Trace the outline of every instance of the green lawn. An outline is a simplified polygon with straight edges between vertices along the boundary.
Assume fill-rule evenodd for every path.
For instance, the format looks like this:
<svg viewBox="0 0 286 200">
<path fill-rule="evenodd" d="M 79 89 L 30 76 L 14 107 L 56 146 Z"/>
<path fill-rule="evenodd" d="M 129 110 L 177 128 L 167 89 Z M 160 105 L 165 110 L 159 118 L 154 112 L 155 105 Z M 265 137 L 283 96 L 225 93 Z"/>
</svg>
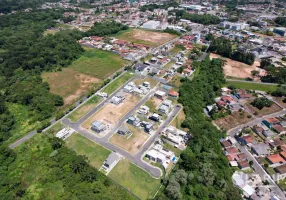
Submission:
<svg viewBox="0 0 286 200">
<path fill-rule="evenodd" d="M 86 156 L 88 158 L 90 165 L 98 169 L 100 168 L 104 161 L 112 151 L 108 150 L 94 142 L 91 141 L 76 133 L 73 133 L 70 137 L 65 140 L 68 147 L 74 150 L 77 154 Z"/>
<path fill-rule="evenodd" d="M 251 82 L 246 82 L 230 81 L 226 81 L 226 84 L 223 86 L 227 86 L 232 85 L 236 87 L 237 88 L 245 89 L 250 90 L 256 90 L 267 91 L 265 92 L 271 91 L 271 92 L 276 90 L 277 89 L 277 85 L 272 85 L 262 84 Z"/>
<path fill-rule="evenodd" d="M 15 119 L 15 122 L 14 129 L 10 132 L 13 133 L 11 137 L 6 141 L 4 141 L 8 144 L 12 143 L 29 133 L 29 132 L 34 130 L 38 128 L 39 124 L 39 122 L 34 122 L 31 116 L 30 117 L 31 112 L 29 110 L 27 106 L 19 104 L 11 103 L 7 103 L 7 106 L 10 112 L 14 115 Z"/>
<path fill-rule="evenodd" d="M 150 176 L 150 174 L 128 161 L 129 160 L 123 159 L 125 160 L 120 160 L 119 162 L 109 174 L 108 176 L 115 180 L 115 181 L 119 183 L 130 190 L 133 193 L 142 199 L 152 198 L 160 186 L 160 179 L 155 179 Z"/>
<path fill-rule="evenodd" d="M 75 69 L 77 71 L 97 78 L 102 79 L 106 78 L 121 68 L 128 64 L 128 61 L 123 60 L 120 56 L 111 52 L 104 51 L 96 49 L 88 48 L 86 48 L 86 50 L 81 57 L 74 61 L 70 67 L 71 68 Z"/>
<path fill-rule="evenodd" d="M 48 129 L 47 133 L 50 134 L 54 135 L 62 129 L 64 128 L 64 125 L 60 123 L 62 122 L 57 122 L 57 123 L 53 125 L 50 129 Z"/>
<path fill-rule="evenodd" d="M 179 149 L 173 146 L 166 142 L 167 143 L 164 143 L 163 147 L 173 152 L 174 152 L 177 157 L 182 153 L 182 150 Z"/>
<path fill-rule="evenodd" d="M 128 72 L 125 73 L 113 81 L 106 87 L 101 91 L 104 92 L 108 94 L 109 95 L 114 92 L 114 91 L 125 83 L 130 79 L 135 76 L 136 76 L 135 74 Z"/>
<path fill-rule="evenodd" d="M 68 117 L 72 122 L 76 122 L 77 121 L 92 109 L 97 105 L 100 103 L 101 98 L 97 96 L 94 96 L 82 105 L 76 110 L 69 115 Z"/>
</svg>

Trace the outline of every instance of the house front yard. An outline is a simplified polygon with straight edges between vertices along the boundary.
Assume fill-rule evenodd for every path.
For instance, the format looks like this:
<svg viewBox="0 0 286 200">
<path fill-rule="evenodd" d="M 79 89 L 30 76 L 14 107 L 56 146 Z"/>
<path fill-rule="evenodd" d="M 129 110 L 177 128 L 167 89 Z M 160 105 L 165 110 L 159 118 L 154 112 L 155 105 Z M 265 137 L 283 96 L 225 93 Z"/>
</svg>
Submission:
<svg viewBox="0 0 286 200">
<path fill-rule="evenodd" d="M 108 176 L 117 182 L 125 187 L 131 192 L 135 194 L 137 196 L 142 199 L 145 199 L 152 198 L 160 186 L 160 179 L 156 179 L 152 177 L 151 176 L 151 175 L 142 169 L 138 167 L 126 159 L 124 159 L 119 161 L 117 165 L 114 168 L 109 174 Z"/>
</svg>

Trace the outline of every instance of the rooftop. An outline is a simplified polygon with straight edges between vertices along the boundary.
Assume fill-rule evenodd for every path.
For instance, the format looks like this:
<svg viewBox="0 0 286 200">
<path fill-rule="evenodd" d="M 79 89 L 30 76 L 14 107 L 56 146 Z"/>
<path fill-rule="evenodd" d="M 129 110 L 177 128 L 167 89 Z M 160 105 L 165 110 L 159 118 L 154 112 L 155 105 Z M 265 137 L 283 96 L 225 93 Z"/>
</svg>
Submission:
<svg viewBox="0 0 286 200">
<path fill-rule="evenodd" d="M 267 159 L 273 163 L 277 163 L 284 162 L 286 161 L 278 154 L 274 154 L 267 157 Z"/>
</svg>

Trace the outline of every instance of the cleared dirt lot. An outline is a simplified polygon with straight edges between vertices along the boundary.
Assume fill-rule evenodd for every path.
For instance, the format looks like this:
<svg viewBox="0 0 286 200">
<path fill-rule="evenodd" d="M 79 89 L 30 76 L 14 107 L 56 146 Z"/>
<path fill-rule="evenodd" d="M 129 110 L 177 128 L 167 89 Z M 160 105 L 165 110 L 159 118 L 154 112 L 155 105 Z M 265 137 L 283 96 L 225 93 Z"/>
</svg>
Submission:
<svg viewBox="0 0 286 200">
<path fill-rule="evenodd" d="M 258 117 L 265 115 L 266 115 L 277 112 L 281 110 L 283 109 L 281 108 L 275 103 L 272 103 L 274 104 L 270 107 L 264 107 L 263 109 L 259 110 L 259 109 L 255 107 L 250 104 L 251 102 L 251 101 L 246 104 L 246 105 L 254 114 L 254 112 L 258 113 L 257 116 L 260 116 Z"/>
<path fill-rule="evenodd" d="M 240 78 L 245 78 L 252 77 L 251 72 L 251 71 L 256 70 L 260 71 L 261 69 L 257 67 L 260 66 L 260 62 L 256 61 L 252 64 L 254 65 L 248 65 L 244 63 L 232 60 L 233 59 L 226 58 L 216 54 L 211 53 L 210 55 L 210 59 L 217 58 L 221 58 L 224 60 L 226 60 L 226 63 L 223 68 L 225 76 L 235 77 Z"/>
<path fill-rule="evenodd" d="M 140 29 L 131 29 L 127 31 L 125 31 L 117 35 L 116 38 L 132 42 L 142 44 L 153 46 L 158 46 L 163 44 L 170 40 L 171 40 L 177 36 L 166 33 L 156 32 L 148 31 Z"/>
<path fill-rule="evenodd" d="M 240 112 L 236 111 L 229 115 L 227 117 L 216 120 L 214 122 L 217 126 L 226 130 L 232 129 L 233 128 L 239 125 L 244 124 L 254 119 L 252 117 L 248 118 L 249 113 L 245 111 L 244 112 Z"/>
<path fill-rule="evenodd" d="M 96 78 L 82 73 L 80 73 L 73 69 L 69 68 L 63 68 L 62 71 L 54 72 L 45 72 L 41 75 L 44 81 L 49 83 L 50 89 L 51 92 L 58 95 L 63 96 L 65 105 L 71 104 L 73 102 L 88 91 L 93 85 L 101 83 L 101 79 Z"/>
<path fill-rule="evenodd" d="M 100 121 L 110 126 L 110 127 L 114 125 L 131 109 L 135 106 L 139 99 L 139 97 L 130 95 L 131 94 L 125 94 L 125 99 L 122 104 L 117 105 L 110 103 L 109 103 L 106 105 L 100 110 L 93 115 L 84 122 L 82 123 L 82 127 L 88 129 L 90 129 L 90 126 L 93 121 Z"/>
<path fill-rule="evenodd" d="M 129 129 L 132 133 L 133 134 L 129 137 L 127 137 L 117 134 L 116 132 L 109 140 L 110 142 L 118 146 L 131 154 L 135 154 L 150 136 L 150 135 L 144 132 L 144 131 L 133 126 L 125 123 L 125 124 Z"/>
</svg>

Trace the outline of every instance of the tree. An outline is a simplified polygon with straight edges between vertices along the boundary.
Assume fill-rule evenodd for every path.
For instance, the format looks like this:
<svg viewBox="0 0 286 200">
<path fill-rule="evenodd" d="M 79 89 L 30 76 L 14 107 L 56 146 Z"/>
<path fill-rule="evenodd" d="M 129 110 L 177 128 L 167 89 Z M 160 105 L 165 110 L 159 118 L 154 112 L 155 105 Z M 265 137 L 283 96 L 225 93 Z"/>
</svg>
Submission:
<svg viewBox="0 0 286 200">
<path fill-rule="evenodd" d="M 255 70 L 253 70 L 251 71 L 252 77 L 257 77 L 255 76 L 259 75 L 259 71 Z"/>
<path fill-rule="evenodd" d="M 255 98 L 253 102 L 251 102 L 251 106 L 252 105 L 257 108 L 259 109 L 263 109 L 265 107 L 270 107 L 273 103 L 273 102 L 264 97 L 258 97 L 260 98 Z"/>
<path fill-rule="evenodd" d="M 175 175 L 175 178 L 177 182 L 183 185 L 185 185 L 187 182 L 188 174 L 182 169 L 180 169 L 176 171 L 174 175 Z"/>
</svg>

